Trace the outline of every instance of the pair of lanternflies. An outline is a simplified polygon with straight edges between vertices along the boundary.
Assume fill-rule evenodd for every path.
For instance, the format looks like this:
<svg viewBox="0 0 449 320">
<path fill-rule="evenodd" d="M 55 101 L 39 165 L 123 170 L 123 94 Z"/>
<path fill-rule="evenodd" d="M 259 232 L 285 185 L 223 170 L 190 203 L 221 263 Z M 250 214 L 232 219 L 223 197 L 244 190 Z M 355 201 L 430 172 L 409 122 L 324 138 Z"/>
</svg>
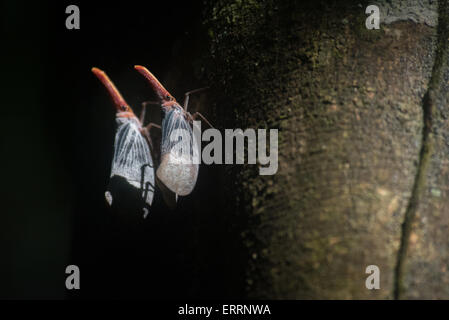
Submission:
<svg viewBox="0 0 449 320">
<path fill-rule="evenodd" d="M 185 162 L 177 160 L 175 143 L 193 139 L 193 132 L 192 127 L 194 119 L 199 116 L 210 125 L 208 121 L 198 112 L 192 115 L 187 110 L 188 103 L 190 94 L 204 90 L 205 88 L 198 89 L 186 93 L 184 105 L 180 105 L 170 93 L 166 90 L 152 73 L 142 66 L 135 66 L 135 69 L 145 77 L 159 98 L 159 102 L 143 102 L 142 109 L 139 119 L 123 98 L 113 83 L 103 71 L 97 68 L 92 68 L 92 71 L 103 84 L 109 93 L 116 108 L 116 118 L 117 128 L 115 137 L 114 150 L 110 179 L 116 176 L 124 178 L 128 183 L 140 191 L 143 201 L 150 207 L 152 203 L 155 190 L 155 181 L 161 190 L 165 201 L 171 208 L 176 204 L 178 196 L 185 196 L 191 193 L 196 183 L 199 168 L 199 164 Z M 143 126 L 146 104 L 157 104 L 162 107 L 163 115 L 161 127 L 151 122 L 147 126 Z M 154 126 L 162 129 L 160 163 L 155 173 L 155 169 L 152 155 L 153 145 L 150 135 L 150 130 Z M 172 132 L 179 129 L 186 134 L 178 141 L 172 141 L 171 136 Z M 113 198 L 109 190 L 104 194 L 108 204 L 112 206 Z M 148 208 L 144 208 L 144 218 L 149 213 Z M 190 144 L 190 153 L 193 154 L 193 144 Z"/>
</svg>

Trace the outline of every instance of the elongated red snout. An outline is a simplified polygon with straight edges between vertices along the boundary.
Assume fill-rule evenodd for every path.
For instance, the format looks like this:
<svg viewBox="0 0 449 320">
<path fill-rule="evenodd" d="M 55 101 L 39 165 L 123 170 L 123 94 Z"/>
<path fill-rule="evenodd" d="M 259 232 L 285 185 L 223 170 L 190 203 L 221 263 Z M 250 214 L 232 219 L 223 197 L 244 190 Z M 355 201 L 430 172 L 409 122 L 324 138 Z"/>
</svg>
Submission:
<svg viewBox="0 0 449 320">
<path fill-rule="evenodd" d="M 162 104 L 170 101 L 176 101 L 174 97 L 166 90 L 158 80 L 148 69 L 143 66 L 137 65 L 133 67 L 140 73 L 149 81 L 150 85 L 161 100 Z"/>
<path fill-rule="evenodd" d="M 91 70 L 102 83 L 104 85 L 108 92 L 116 108 L 117 112 L 133 112 L 131 108 L 124 99 L 114 84 L 109 78 L 105 72 L 95 67 L 91 69 Z"/>
</svg>

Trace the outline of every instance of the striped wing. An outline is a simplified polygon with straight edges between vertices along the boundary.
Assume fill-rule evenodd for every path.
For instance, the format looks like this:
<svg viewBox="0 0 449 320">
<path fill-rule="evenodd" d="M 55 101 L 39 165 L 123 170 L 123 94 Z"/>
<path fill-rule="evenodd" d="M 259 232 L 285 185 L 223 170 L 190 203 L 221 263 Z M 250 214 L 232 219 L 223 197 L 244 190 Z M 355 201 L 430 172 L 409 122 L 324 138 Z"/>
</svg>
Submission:
<svg viewBox="0 0 449 320">
<path fill-rule="evenodd" d="M 180 143 L 189 143 L 188 149 L 188 154 L 191 156 L 193 153 L 193 133 L 192 128 L 184 116 L 182 109 L 177 107 L 174 107 L 168 111 L 166 111 L 162 121 L 162 136 L 161 155 L 172 152 L 173 148 Z M 176 129 L 177 131 L 175 137 L 173 134 Z"/>
<path fill-rule="evenodd" d="M 130 118 L 116 117 L 118 127 L 115 138 L 114 151 L 111 172 L 111 178 L 114 176 L 120 176 L 126 179 L 128 183 L 140 190 L 142 193 L 142 197 L 148 205 L 152 204 L 155 186 L 154 167 L 149 147 L 147 142 L 140 132 L 140 124 L 136 118 Z"/>
<path fill-rule="evenodd" d="M 199 164 L 194 162 L 194 155 L 198 150 L 194 140 L 192 127 L 185 118 L 182 108 L 176 106 L 165 112 L 162 122 L 161 161 L 156 174 L 159 178 L 170 190 L 178 195 L 184 196 L 189 194 L 193 189 L 196 183 L 199 168 Z"/>
</svg>

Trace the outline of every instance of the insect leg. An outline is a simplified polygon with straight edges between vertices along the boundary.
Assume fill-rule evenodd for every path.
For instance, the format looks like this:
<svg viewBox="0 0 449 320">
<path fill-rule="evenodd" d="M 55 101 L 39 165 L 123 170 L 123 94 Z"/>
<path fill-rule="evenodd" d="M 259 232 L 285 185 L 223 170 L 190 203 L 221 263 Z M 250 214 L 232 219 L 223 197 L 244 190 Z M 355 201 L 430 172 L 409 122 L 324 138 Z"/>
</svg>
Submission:
<svg viewBox="0 0 449 320">
<path fill-rule="evenodd" d="M 154 123 L 149 123 L 148 125 L 144 127 L 148 132 L 149 132 L 152 127 L 157 127 L 155 128 L 161 129 L 161 126 Z"/>
<path fill-rule="evenodd" d="M 146 107 L 146 103 L 144 103 L 146 102 L 142 103 L 142 107 L 141 112 L 139 117 L 140 121 L 140 122 L 142 125 L 145 117 Z"/>
<path fill-rule="evenodd" d="M 153 126 L 160 129 L 162 127 L 154 123 L 149 123 L 148 125 L 140 129 L 140 131 L 147 139 L 149 143 L 151 149 L 153 150 L 153 145 L 152 140 L 150 134 L 150 130 Z"/>
<path fill-rule="evenodd" d="M 210 87 L 205 87 L 197 89 L 185 93 L 185 98 L 183 106 L 184 110 L 187 111 L 187 110 L 189 99 L 190 94 L 191 94 L 203 91 L 209 88 Z"/>
<path fill-rule="evenodd" d="M 191 119 L 194 120 L 198 117 L 199 117 L 203 120 L 212 128 L 214 127 L 210 124 L 210 123 L 201 113 L 197 112 L 196 112 L 192 115 L 190 115 Z"/>
</svg>

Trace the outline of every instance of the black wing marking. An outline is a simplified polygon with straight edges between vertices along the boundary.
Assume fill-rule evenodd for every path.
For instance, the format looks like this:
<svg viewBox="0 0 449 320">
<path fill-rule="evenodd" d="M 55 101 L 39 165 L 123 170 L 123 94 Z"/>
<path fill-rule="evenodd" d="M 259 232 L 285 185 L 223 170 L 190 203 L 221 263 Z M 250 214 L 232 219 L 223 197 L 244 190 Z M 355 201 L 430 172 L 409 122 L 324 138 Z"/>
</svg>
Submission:
<svg viewBox="0 0 449 320">
<path fill-rule="evenodd" d="M 114 151 L 111 172 L 111 178 L 116 175 L 123 177 L 132 185 L 142 191 L 142 196 L 147 204 L 151 205 L 153 198 L 155 185 L 154 168 L 150 150 L 147 142 L 140 132 L 140 127 L 136 118 L 126 118 L 118 117 L 117 122 L 118 126 L 115 138 Z"/>
</svg>

